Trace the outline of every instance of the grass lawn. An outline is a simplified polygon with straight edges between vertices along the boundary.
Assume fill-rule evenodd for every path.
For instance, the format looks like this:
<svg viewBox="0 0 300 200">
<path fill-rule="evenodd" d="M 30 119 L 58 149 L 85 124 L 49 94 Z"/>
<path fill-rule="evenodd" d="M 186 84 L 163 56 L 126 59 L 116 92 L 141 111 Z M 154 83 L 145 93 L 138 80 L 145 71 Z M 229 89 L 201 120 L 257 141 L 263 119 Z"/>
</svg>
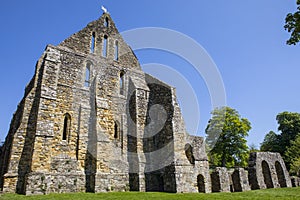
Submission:
<svg viewBox="0 0 300 200">
<path fill-rule="evenodd" d="M 131 192 L 124 192 L 100 193 L 96 194 L 88 193 L 61 194 L 54 194 L 39 196 L 25 196 L 13 194 L 7 194 L 0 196 L 0 200 L 12 200 L 16 199 L 29 200 L 52 200 L 56 199 L 65 200 L 99 200 L 103 199 L 108 200 L 120 200 L 118 199 L 127 200 L 131 200 L 156 199 L 163 200 L 172 199 L 179 200 L 184 199 L 184 200 L 207 199 L 223 199 L 227 200 L 244 199 L 269 199 L 273 200 L 282 199 L 300 199 L 300 187 L 296 188 L 284 188 L 276 189 L 258 190 L 246 192 L 238 193 L 223 193 L 201 194 L 197 193 L 193 194 L 181 194 L 159 193 L 153 193 Z"/>
</svg>

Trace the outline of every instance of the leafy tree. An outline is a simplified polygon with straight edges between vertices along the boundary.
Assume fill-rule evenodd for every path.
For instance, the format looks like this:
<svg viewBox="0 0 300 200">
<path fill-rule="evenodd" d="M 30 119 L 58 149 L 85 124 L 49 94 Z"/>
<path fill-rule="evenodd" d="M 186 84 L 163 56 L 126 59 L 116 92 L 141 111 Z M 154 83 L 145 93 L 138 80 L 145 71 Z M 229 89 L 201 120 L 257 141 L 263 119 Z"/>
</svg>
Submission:
<svg viewBox="0 0 300 200">
<path fill-rule="evenodd" d="M 286 152 L 288 148 L 292 147 L 292 143 L 300 133 L 300 113 L 296 113 L 290 112 L 284 111 L 286 112 L 279 113 L 276 118 L 277 121 L 279 125 L 278 129 L 280 132 L 279 136 L 272 131 L 268 133 L 265 137 L 263 142 L 261 145 L 261 151 L 266 151 L 279 152 L 282 156 L 284 160 L 286 163 L 287 168 L 290 169 L 290 165 L 292 162 L 293 158 L 292 158 Z"/>
<path fill-rule="evenodd" d="M 281 131 L 281 135 L 280 150 L 279 152 L 283 155 L 284 155 L 284 153 L 289 146 L 291 146 L 291 142 L 293 139 L 294 141 L 296 137 L 300 132 L 300 113 L 286 112 L 281 112 L 283 113 L 279 113 L 276 118 L 279 125 L 278 130 Z"/>
<path fill-rule="evenodd" d="M 287 150 L 285 154 L 286 161 L 290 164 L 290 173 L 296 175 L 300 175 L 300 135 L 299 133 L 294 141 L 291 141 L 291 146 L 287 148 Z"/>
<path fill-rule="evenodd" d="M 287 44 L 290 45 L 294 44 L 293 45 L 297 44 L 300 40 L 300 0 L 297 0 L 297 11 L 294 13 L 289 13 L 286 17 L 285 21 L 286 21 L 284 28 L 290 33 L 292 33 L 288 41 L 287 39 Z"/>
<path fill-rule="evenodd" d="M 251 128 L 250 122 L 246 119 L 241 117 L 237 111 L 229 107 L 220 107 L 222 108 L 217 108 L 212 111 L 212 117 L 209 121 L 206 130 L 205 130 L 207 135 L 206 142 L 208 144 L 210 151 L 208 154 L 211 164 L 218 166 L 226 167 L 241 166 L 246 166 L 248 158 L 248 150 L 247 141 L 245 138 Z"/>
<path fill-rule="evenodd" d="M 212 151 L 206 151 L 208 152 L 207 154 L 209 159 L 210 167 L 211 168 L 213 168 L 219 166 L 221 165 L 219 164 L 221 161 L 221 155 L 216 154 L 211 152 Z"/>
<path fill-rule="evenodd" d="M 289 171 L 291 175 L 295 175 L 299 177 L 300 177 L 300 157 L 296 158 L 292 161 L 290 168 L 290 171 Z"/>
<path fill-rule="evenodd" d="M 264 140 L 261 144 L 260 150 L 263 151 L 277 152 L 281 152 L 281 147 L 282 149 L 281 142 L 281 135 L 277 135 L 275 132 L 271 131 L 266 135 L 265 134 Z"/>
</svg>

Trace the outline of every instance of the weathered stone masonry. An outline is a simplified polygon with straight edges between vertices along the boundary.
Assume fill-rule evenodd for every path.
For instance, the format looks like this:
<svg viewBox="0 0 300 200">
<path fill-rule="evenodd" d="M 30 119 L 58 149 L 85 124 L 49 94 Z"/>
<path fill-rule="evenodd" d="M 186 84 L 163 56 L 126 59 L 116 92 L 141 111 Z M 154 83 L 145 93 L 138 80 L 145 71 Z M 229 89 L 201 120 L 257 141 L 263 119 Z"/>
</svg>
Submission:
<svg viewBox="0 0 300 200">
<path fill-rule="evenodd" d="M 143 72 L 135 55 L 119 34 L 109 14 L 105 13 L 97 20 L 90 23 L 82 30 L 74 34 L 57 46 L 48 45 L 37 63 L 35 74 L 25 90 L 25 94 L 12 120 L 10 129 L 4 145 L 0 163 L 0 187 L 5 192 L 14 192 L 22 194 L 44 194 L 54 192 L 94 192 L 134 190 L 143 191 L 198 192 L 197 177 L 202 179 L 201 191 L 210 192 L 210 178 L 208 168 L 208 163 L 203 143 L 203 139 L 190 136 L 186 133 L 184 124 L 177 101 L 174 88 Z M 191 146 L 190 153 L 194 158 L 192 162 L 188 161 L 185 149 L 187 144 Z M 165 123 L 159 124 L 161 115 L 165 115 Z M 156 107 L 164 112 L 154 112 L 150 110 Z"/>
<path fill-rule="evenodd" d="M 270 187 L 291 187 L 291 182 L 280 155 L 269 153 L 251 154 L 249 165 L 249 183 L 247 171 L 239 168 L 230 173 L 224 168 L 219 168 L 210 174 L 204 139 L 186 133 L 184 122 L 176 97 L 175 89 L 159 80 L 143 72 L 135 55 L 120 35 L 109 14 L 104 13 L 99 19 L 90 23 L 83 29 L 70 37 L 57 46 L 48 45 L 36 65 L 35 74 L 25 89 L 25 93 L 11 121 L 10 129 L 0 155 L 0 191 L 23 194 L 41 194 L 67 192 L 146 191 L 185 192 L 218 192 L 241 191 Z M 271 176 L 266 176 L 267 172 L 271 172 Z"/>
<path fill-rule="evenodd" d="M 284 162 L 279 153 L 260 152 L 250 154 L 249 163 L 249 182 L 251 186 L 251 189 L 260 189 L 271 188 L 288 187 L 292 186 L 290 177 L 287 170 Z"/>
</svg>

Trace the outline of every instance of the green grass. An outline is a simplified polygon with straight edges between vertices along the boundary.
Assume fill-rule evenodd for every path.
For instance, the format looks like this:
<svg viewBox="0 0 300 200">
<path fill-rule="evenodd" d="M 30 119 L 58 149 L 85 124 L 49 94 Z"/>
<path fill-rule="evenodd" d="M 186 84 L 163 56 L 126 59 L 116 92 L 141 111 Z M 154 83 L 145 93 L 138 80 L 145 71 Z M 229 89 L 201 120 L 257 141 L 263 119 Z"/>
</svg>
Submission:
<svg viewBox="0 0 300 200">
<path fill-rule="evenodd" d="M 52 200 L 56 199 L 63 200 L 99 200 L 103 199 L 108 200 L 144 200 L 151 199 L 166 200 L 170 199 L 175 200 L 179 200 L 184 199 L 184 200 L 207 199 L 222 199 L 226 200 L 245 199 L 261 199 L 265 200 L 269 199 L 273 200 L 282 199 L 300 199 L 300 187 L 296 188 L 284 188 L 276 189 L 258 190 L 246 192 L 236 193 L 223 193 L 201 194 L 197 193 L 189 194 L 181 194 L 159 193 L 153 193 L 131 192 L 127 192 L 119 193 L 115 192 L 109 193 L 100 193 L 96 194 L 88 193 L 61 194 L 54 194 L 39 196 L 25 196 L 13 194 L 7 194 L 0 196 L 0 200 L 12 200 L 16 199 L 29 200 Z"/>
</svg>

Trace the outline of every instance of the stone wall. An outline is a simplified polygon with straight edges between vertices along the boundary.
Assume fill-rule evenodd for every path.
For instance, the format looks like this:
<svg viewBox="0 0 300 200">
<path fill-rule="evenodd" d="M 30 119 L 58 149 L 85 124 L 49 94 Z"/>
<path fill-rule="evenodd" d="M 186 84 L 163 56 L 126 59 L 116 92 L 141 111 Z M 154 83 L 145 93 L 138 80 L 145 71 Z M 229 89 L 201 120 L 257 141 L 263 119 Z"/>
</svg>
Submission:
<svg viewBox="0 0 300 200">
<path fill-rule="evenodd" d="M 26 174 L 29 173 L 32 163 L 32 156 L 34 140 L 36 132 L 35 133 L 36 127 L 37 110 L 39 105 L 40 89 L 42 74 L 44 69 L 44 65 L 43 60 L 46 55 L 42 55 L 41 59 L 37 62 L 35 75 L 34 76 L 30 83 L 26 88 L 24 97 L 18 106 L 18 107 L 11 122 L 10 129 L 5 142 L 4 146 L 4 150 L 2 153 L 1 159 L 3 163 L 0 165 L 1 171 L 1 182 L 0 186 L 2 187 L 4 192 L 16 192 L 24 194 L 26 185 Z"/>
<path fill-rule="evenodd" d="M 289 174 L 287 170 L 284 162 L 279 153 L 263 152 L 256 152 L 250 154 L 249 163 L 249 182 L 252 190 L 257 189 L 273 188 L 284 187 L 292 187 L 291 182 Z"/>
<path fill-rule="evenodd" d="M 233 191 L 236 192 L 240 192 L 247 191 L 251 190 L 248 179 L 248 171 L 247 171 L 242 168 L 236 168 L 231 175 L 233 187 Z"/>
<path fill-rule="evenodd" d="M 45 176 L 45 180 L 53 180 L 46 184 L 47 188 L 44 192 L 52 191 L 59 184 L 61 192 L 68 192 L 68 186 L 74 177 L 78 177 L 75 182 L 79 186 L 74 191 L 82 191 L 82 187 L 89 191 L 99 191 L 126 188 L 128 184 L 127 139 L 124 135 L 127 131 L 125 107 L 126 103 L 126 95 L 120 93 L 119 83 L 120 73 L 124 73 L 124 88 L 126 88 L 130 76 L 143 77 L 143 73 L 134 54 L 118 33 L 116 28 L 109 15 L 104 14 L 100 19 L 91 23 L 81 31 L 75 34 L 57 46 L 48 45 L 37 65 L 35 75 L 25 90 L 25 94 L 12 121 L 10 130 L 1 156 L 0 185 L 5 192 L 30 193 L 40 193 L 42 190 L 37 190 L 35 182 Z M 101 56 L 102 40 L 105 34 L 108 38 L 107 56 Z M 96 39 L 95 51 L 90 53 L 90 42 L 93 32 Z M 119 57 L 114 59 L 114 43 L 118 41 Z M 85 87 L 86 69 L 89 63 L 89 85 Z M 56 183 L 55 177 L 63 177 L 66 183 Z M 108 27 L 103 27 L 103 22 L 107 18 L 110 22 Z M 64 169 L 66 162 L 74 163 L 69 169 Z M 69 116 L 68 125 L 65 126 L 65 116 Z M 118 133 L 115 137 L 115 126 L 118 122 Z M 108 180 L 109 184 L 105 184 L 103 179 Z"/>
<path fill-rule="evenodd" d="M 201 147 L 203 140 L 195 138 L 191 140 L 186 133 L 184 124 L 177 101 L 174 88 L 150 76 L 143 73 L 137 59 L 132 51 L 119 34 L 110 16 L 105 13 L 97 20 L 88 24 L 85 28 L 70 37 L 57 46 L 48 45 L 37 64 L 35 73 L 33 78 L 25 89 L 25 94 L 12 120 L 11 127 L 2 151 L 1 160 L 1 173 L 0 186 L 7 192 L 15 192 L 23 194 L 44 194 L 52 192 L 79 192 L 84 191 L 93 192 L 134 190 L 143 191 L 156 191 L 181 192 L 198 191 L 197 182 L 197 176 L 201 173 L 205 178 L 205 191 L 209 191 L 208 164 L 206 156 L 201 156 L 205 151 Z M 189 143 L 189 139 L 192 143 L 195 160 L 192 164 L 185 155 L 185 144 Z M 185 181 L 185 185 L 181 186 L 181 181 Z"/>
<path fill-rule="evenodd" d="M 232 175 L 232 181 L 225 168 L 218 168 L 211 176 L 203 138 L 187 134 L 184 122 L 177 99 L 175 89 L 159 80 L 143 72 L 137 59 L 130 47 L 123 40 L 109 14 L 105 13 L 97 20 L 88 24 L 84 29 L 74 34 L 57 46 L 48 45 L 37 63 L 34 76 L 25 89 L 24 95 L 11 122 L 10 129 L 0 154 L 0 188 L 5 192 L 25 194 L 40 194 L 71 192 L 143 191 L 188 192 L 228 192 L 231 184 L 234 191 L 248 191 L 247 174 L 243 169 L 237 169 Z M 283 162 L 280 155 L 266 154 L 256 154 L 250 157 L 249 173 L 251 187 L 266 188 L 262 180 L 261 164 L 262 158 L 271 166 L 270 172 L 276 171 L 279 177 L 272 182 L 274 187 L 290 186 L 290 181 Z"/>
<path fill-rule="evenodd" d="M 212 186 L 212 192 L 230 192 L 230 178 L 227 169 L 223 167 L 218 167 L 212 172 L 211 176 Z"/>
</svg>

